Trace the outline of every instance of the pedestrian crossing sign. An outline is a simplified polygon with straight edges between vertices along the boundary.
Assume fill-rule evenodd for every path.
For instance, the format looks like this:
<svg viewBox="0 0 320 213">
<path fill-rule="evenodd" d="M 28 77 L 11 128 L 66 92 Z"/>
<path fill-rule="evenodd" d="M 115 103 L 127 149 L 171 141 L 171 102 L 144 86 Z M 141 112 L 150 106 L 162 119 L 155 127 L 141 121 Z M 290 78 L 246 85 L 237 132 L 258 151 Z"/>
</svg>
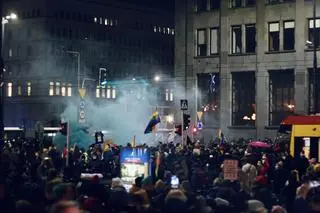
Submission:
<svg viewBox="0 0 320 213">
<path fill-rule="evenodd" d="M 180 103 L 181 110 L 188 110 L 188 101 L 184 99 L 182 99 L 181 98 Z"/>
</svg>

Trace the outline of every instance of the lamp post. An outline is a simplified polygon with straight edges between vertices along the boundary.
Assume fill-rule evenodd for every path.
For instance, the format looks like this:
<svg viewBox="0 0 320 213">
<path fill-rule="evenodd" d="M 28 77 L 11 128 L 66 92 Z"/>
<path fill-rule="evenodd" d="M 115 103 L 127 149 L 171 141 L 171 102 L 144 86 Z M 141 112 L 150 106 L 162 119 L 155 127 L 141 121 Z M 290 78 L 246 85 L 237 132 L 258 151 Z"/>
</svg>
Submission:
<svg viewBox="0 0 320 213">
<path fill-rule="evenodd" d="M 80 56 L 81 58 L 80 52 L 76 51 L 71 51 L 67 50 L 64 52 L 68 53 L 73 54 L 77 56 L 77 77 L 78 91 L 81 87 L 80 76 L 81 76 L 80 69 Z"/>
<path fill-rule="evenodd" d="M 0 17 L 2 17 L 1 20 L 1 42 L 0 51 L 1 55 L 0 62 L 0 149 L 2 149 L 2 147 L 4 144 L 4 102 L 5 92 L 4 73 L 4 53 L 3 48 L 4 44 L 5 28 L 5 24 L 9 23 L 10 20 L 14 20 L 18 18 L 16 14 L 15 13 L 11 13 L 10 15 L 3 17 L 2 16 L 2 0 L 0 3 Z"/>
<path fill-rule="evenodd" d="M 316 0 L 313 0 L 313 86 L 314 104 L 314 114 L 318 113 L 319 108 L 318 103 L 318 80 L 317 63 L 317 46 L 320 44 L 316 43 L 316 35 L 317 37 L 316 30 Z"/>
</svg>

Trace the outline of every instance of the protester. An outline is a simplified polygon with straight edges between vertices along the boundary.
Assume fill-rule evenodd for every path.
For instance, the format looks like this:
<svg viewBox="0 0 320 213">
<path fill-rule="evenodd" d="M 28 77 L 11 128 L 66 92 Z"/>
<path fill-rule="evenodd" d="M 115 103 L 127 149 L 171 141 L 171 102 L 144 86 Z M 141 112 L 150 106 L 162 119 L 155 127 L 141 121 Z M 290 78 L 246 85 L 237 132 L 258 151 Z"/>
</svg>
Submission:
<svg viewBox="0 0 320 213">
<path fill-rule="evenodd" d="M 199 142 L 185 146 L 171 143 L 167 144 L 161 143 L 155 147 L 142 146 L 149 149 L 150 153 L 151 177 L 137 177 L 129 190 L 120 177 L 119 152 L 123 147 L 113 149 L 111 145 L 105 150 L 98 146 L 92 146 L 86 151 L 75 146 L 68 150 L 64 148 L 61 154 L 54 145 L 47 147 L 41 147 L 37 141 L 25 141 L 18 139 L 6 143 L 1 153 L 0 212 L 71 213 L 85 212 L 92 213 L 100 213 L 104 212 L 117 213 L 212 213 L 226 212 L 237 213 L 263 213 L 267 212 L 276 213 L 313 213 L 320 212 L 320 165 L 312 158 L 309 163 L 303 152 L 298 158 L 292 158 L 286 149 L 278 149 L 272 152 L 258 151 L 246 145 L 250 142 L 245 140 L 229 142 L 225 141 L 221 145 L 218 139 L 206 144 Z M 238 160 L 238 175 L 235 180 L 228 180 L 225 175 L 224 159 Z M 171 177 L 179 179 L 179 185 L 171 185 Z M 70 163 L 66 167 L 67 156 Z M 90 175 L 87 173 L 100 173 Z"/>
</svg>

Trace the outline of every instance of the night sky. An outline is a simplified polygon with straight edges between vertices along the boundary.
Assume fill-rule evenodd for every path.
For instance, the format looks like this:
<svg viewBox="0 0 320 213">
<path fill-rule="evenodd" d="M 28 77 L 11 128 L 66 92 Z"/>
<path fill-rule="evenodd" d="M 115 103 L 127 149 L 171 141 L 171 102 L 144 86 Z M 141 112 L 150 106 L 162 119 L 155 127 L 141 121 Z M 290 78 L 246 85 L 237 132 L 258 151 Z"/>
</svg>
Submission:
<svg viewBox="0 0 320 213">
<path fill-rule="evenodd" d="M 150 7 L 164 9 L 173 11 L 174 9 L 174 0 L 141 0 L 117 0 L 119 1 L 126 2 L 139 5 Z"/>
</svg>

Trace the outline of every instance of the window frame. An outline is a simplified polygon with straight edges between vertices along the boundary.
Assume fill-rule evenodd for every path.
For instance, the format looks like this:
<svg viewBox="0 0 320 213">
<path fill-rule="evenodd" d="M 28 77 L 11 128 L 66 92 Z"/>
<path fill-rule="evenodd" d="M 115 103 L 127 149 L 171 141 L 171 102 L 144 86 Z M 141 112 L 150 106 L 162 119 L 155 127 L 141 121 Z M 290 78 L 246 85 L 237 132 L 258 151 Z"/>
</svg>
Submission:
<svg viewBox="0 0 320 213">
<path fill-rule="evenodd" d="M 268 70 L 269 76 L 269 80 L 268 87 L 269 85 L 268 93 L 269 91 L 268 118 L 268 125 L 271 126 L 278 126 L 283 119 L 287 116 L 288 116 L 294 112 L 294 108 L 291 112 L 290 110 L 285 108 L 284 103 L 286 100 L 287 104 L 287 105 L 291 104 L 295 105 L 294 92 L 295 94 L 295 78 L 294 69 L 287 69 L 283 70 Z M 281 97 L 280 99 L 279 99 L 281 103 L 279 105 L 278 98 L 278 92 L 273 93 L 275 89 L 279 91 L 280 89 Z M 282 86 L 278 88 L 274 88 L 275 83 L 276 84 Z M 278 75 L 276 76 L 271 76 L 276 73 L 278 73 Z M 282 97 L 287 93 L 287 97 L 286 98 Z M 289 88 L 289 84 L 293 84 L 291 88 Z M 279 77 L 279 74 L 284 76 L 280 77 Z M 292 91 L 289 90 L 291 89 Z M 289 97 L 292 96 L 291 98 Z"/>
<path fill-rule="evenodd" d="M 219 27 L 214 27 L 210 28 L 210 40 L 209 38 L 210 42 L 210 55 L 218 55 L 220 51 L 220 32 Z M 216 45 L 215 43 L 217 51 L 216 52 L 212 52 L 212 32 L 215 31 L 216 31 Z"/>
<path fill-rule="evenodd" d="M 280 51 L 280 22 L 278 21 L 274 21 L 276 22 L 268 22 L 268 52 L 276 52 Z M 271 39 L 271 33 L 273 33 L 274 32 L 278 32 L 278 50 L 271 50 L 271 44 L 270 39 L 271 41 L 270 37 Z M 271 31 L 271 25 L 274 24 L 278 24 L 278 31 Z"/>
<path fill-rule="evenodd" d="M 256 123 L 256 120 L 248 120 L 242 119 L 246 116 L 251 118 L 255 113 L 253 105 L 257 104 L 256 103 L 256 85 L 257 81 L 256 78 L 255 71 L 246 71 L 242 72 L 231 72 L 231 78 L 232 82 L 231 84 L 232 88 L 231 93 L 231 126 L 250 126 L 254 127 Z M 247 85 L 251 85 L 241 80 L 244 79 L 248 79 L 248 81 L 253 80 L 252 88 Z M 251 104 L 252 106 L 246 110 L 241 109 L 246 105 L 248 105 Z M 237 100 L 242 100 L 242 102 L 237 103 Z M 247 78 L 250 77 L 250 80 Z M 240 88 L 235 87 L 241 87 Z"/>
<path fill-rule="evenodd" d="M 295 40 L 296 42 L 295 33 L 296 25 L 295 20 L 286 20 L 284 21 L 283 22 L 283 50 L 288 51 L 294 51 L 295 49 Z M 287 49 L 285 46 L 286 42 L 285 42 L 287 37 L 285 35 L 285 30 L 288 29 L 293 29 L 293 48 L 291 49 Z M 293 21 L 293 27 L 287 28 L 286 27 L 286 23 L 292 23 Z"/>
<path fill-rule="evenodd" d="M 313 32 L 313 18 L 309 18 L 307 19 L 308 21 L 308 40 L 314 43 Z M 320 46 L 320 18 L 318 17 L 316 17 L 315 28 L 316 28 L 318 32 L 316 32 L 318 35 L 318 39 L 316 43 L 317 48 L 319 48 Z M 310 45 L 309 48 L 312 48 L 313 45 Z"/>
<path fill-rule="evenodd" d="M 243 48 L 242 39 L 243 38 L 242 25 L 232 25 L 231 28 L 231 54 L 241 54 L 243 52 Z M 239 39 L 241 43 L 240 42 L 240 46 L 241 44 L 239 52 L 236 51 L 237 47 L 237 38 L 234 38 L 234 28 L 239 28 L 240 30 L 240 39 Z"/>
<path fill-rule="evenodd" d="M 200 57 L 207 56 L 208 52 L 207 54 L 208 49 L 207 48 L 208 48 L 207 29 L 205 28 L 200 28 L 196 30 L 197 34 L 196 44 L 197 46 L 196 52 L 198 57 Z M 200 32 L 204 32 L 204 44 L 203 44 L 199 44 L 199 36 Z M 204 55 L 200 54 L 202 52 L 200 51 L 201 45 L 202 45 L 206 48 L 203 48 L 205 49 L 204 53 L 205 53 Z"/>
<path fill-rule="evenodd" d="M 208 1 L 206 0 L 195 0 L 196 12 L 203 12 L 208 11 Z M 199 3 L 200 1 L 204 1 L 201 3 L 205 2 L 205 4 L 204 8 L 200 8 L 199 6 L 200 4 Z"/>
<path fill-rule="evenodd" d="M 245 24 L 245 44 L 246 50 L 245 48 L 245 53 L 254 54 L 256 54 L 257 46 L 257 35 L 256 24 L 254 23 L 250 23 L 252 24 Z M 255 43 L 254 50 L 253 52 L 248 52 L 248 48 L 247 50 L 248 45 L 246 45 L 250 42 L 247 41 L 247 28 L 250 28 L 248 27 L 253 27 L 255 31 L 254 40 Z"/>
</svg>

